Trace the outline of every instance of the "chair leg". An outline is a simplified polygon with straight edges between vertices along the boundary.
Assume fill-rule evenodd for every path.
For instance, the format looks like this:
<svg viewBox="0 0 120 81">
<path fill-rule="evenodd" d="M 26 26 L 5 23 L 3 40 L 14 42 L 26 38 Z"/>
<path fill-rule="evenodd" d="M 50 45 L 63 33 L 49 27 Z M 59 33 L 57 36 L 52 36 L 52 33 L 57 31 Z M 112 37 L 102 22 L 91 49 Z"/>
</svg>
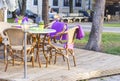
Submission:
<svg viewBox="0 0 120 81">
<path fill-rule="evenodd" d="M 50 64 L 52 57 L 52 48 L 48 47 L 47 50 L 47 54 L 49 52 L 51 53 L 47 55 L 46 60 L 46 67 L 48 67 L 48 62 Z"/>
<path fill-rule="evenodd" d="M 57 52 L 55 52 L 55 57 L 54 64 L 56 64 L 57 56 Z"/>
<path fill-rule="evenodd" d="M 67 56 L 67 60 L 68 70 L 70 70 L 69 58 Z"/>
<path fill-rule="evenodd" d="M 32 67 L 34 67 L 34 47 L 31 51 L 32 53 L 32 58 L 31 56 L 32 63 Z"/>
<path fill-rule="evenodd" d="M 45 58 L 46 61 L 47 57 L 46 59 L 45 49 L 44 46 L 45 44 L 42 45 L 43 54 Z"/>
<path fill-rule="evenodd" d="M 4 45 L 4 64 L 6 64 L 6 57 L 7 51 L 7 47 L 8 46 Z"/>
<path fill-rule="evenodd" d="M 23 51 L 22 49 L 21 54 L 22 59 L 20 60 L 22 60 L 20 64 L 22 64 L 24 62 L 23 55 Z"/>
<path fill-rule="evenodd" d="M 76 66 L 76 60 L 74 54 L 73 56 L 74 66 Z"/>
<path fill-rule="evenodd" d="M 50 56 L 47 56 L 46 59 L 46 69 L 48 66 L 48 57 Z"/>
<path fill-rule="evenodd" d="M 5 71 L 6 73 L 8 66 L 8 64 L 9 58 L 7 53 L 7 57 L 5 58 L 7 58 L 6 62 Z M 10 55 L 14 54 L 10 51 L 9 54 Z"/>
<path fill-rule="evenodd" d="M 76 66 L 76 61 L 75 57 L 74 52 L 73 50 L 69 50 L 69 51 L 73 57 L 74 66 Z"/>
<path fill-rule="evenodd" d="M 15 60 L 14 53 L 12 53 L 13 55 L 13 60 L 12 58 L 13 65 L 14 67 Z"/>
<path fill-rule="evenodd" d="M 38 54 L 39 50 L 39 45 L 37 43 L 37 47 L 36 56 L 36 62 L 38 59 L 39 66 L 41 69 L 41 64 L 39 56 L 39 52 Z M 38 42 L 39 44 L 39 40 L 38 38 Z M 38 37 L 39 37 L 39 36 L 38 35 Z"/>
<path fill-rule="evenodd" d="M 50 54 L 49 61 L 49 65 L 51 63 L 52 55 L 52 48 L 50 48 Z"/>
<path fill-rule="evenodd" d="M 63 54 L 63 61 L 65 61 L 65 56 Z"/>
<path fill-rule="evenodd" d="M 70 70 L 70 65 L 68 53 L 69 50 L 67 48 L 66 52 L 66 56 L 67 60 L 68 70 Z"/>
<path fill-rule="evenodd" d="M 34 56 L 31 57 L 32 61 L 32 67 L 34 67 Z"/>
<path fill-rule="evenodd" d="M 6 61 L 5 72 L 7 71 L 8 64 L 8 60 Z"/>
<path fill-rule="evenodd" d="M 38 60 L 39 66 L 41 69 L 41 64 L 39 56 L 39 54 L 37 55 L 38 57 L 37 56 Z"/>
<path fill-rule="evenodd" d="M 7 71 L 8 65 L 8 55 L 7 58 L 5 69 L 5 73 Z"/>
</svg>

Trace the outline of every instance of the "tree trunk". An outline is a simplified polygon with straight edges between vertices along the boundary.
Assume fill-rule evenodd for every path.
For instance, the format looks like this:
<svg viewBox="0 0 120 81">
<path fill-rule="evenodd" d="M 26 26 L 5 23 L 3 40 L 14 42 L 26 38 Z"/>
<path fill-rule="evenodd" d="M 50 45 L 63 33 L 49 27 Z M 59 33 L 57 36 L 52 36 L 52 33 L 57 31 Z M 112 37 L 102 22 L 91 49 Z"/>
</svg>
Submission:
<svg viewBox="0 0 120 81">
<path fill-rule="evenodd" d="M 0 21 L 2 21 L 3 23 L 4 19 L 4 10 L 2 9 L 0 9 Z"/>
<path fill-rule="evenodd" d="M 103 25 L 104 17 L 105 2 L 105 0 L 96 0 L 95 8 L 93 17 L 92 28 L 90 33 L 88 42 L 86 46 L 86 49 L 90 50 L 99 51 L 100 51 L 101 40 L 102 34 Z"/>
<path fill-rule="evenodd" d="M 20 0 L 18 0 L 18 5 L 21 12 L 22 9 L 22 1 Z"/>
<path fill-rule="evenodd" d="M 69 12 L 72 13 L 73 13 L 73 0 L 69 0 Z"/>
<path fill-rule="evenodd" d="M 49 3 L 48 5 L 48 0 L 42 0 L 42 20 L 44 20 L 44 23 L 45 25 L 49 23 L 48 16 L 48 9 Z"/>
<path fill-rule="evenodd" d="M 21 15 L 25 15 L 26 8 L 26 4 L 27 0 L 22 0 L 22 4 Z"/>
</svg>

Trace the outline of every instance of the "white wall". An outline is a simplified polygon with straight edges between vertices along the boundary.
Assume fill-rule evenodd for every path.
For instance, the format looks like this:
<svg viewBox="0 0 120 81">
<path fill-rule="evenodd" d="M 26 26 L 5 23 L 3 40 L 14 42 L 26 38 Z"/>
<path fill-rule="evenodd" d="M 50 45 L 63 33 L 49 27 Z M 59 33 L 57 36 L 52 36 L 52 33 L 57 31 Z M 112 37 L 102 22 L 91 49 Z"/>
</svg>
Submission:
<svg viewBox="0 0 120 81">
<path fill-rule="evenodd" d="M 43 14 L 42 13 L 42 0 L 38 0 L 38 7 L 37 5 L 33 5 L 33 0 L 27 0 L 27 9 L 30 10 L 35 13 L 39 15 Z"/>
<path fill-rule="evenodd" d="M 27 0 L 27 9 L 33 11 L 31 12 L 38 13 L 40 16 L 42 13 L 42 0 L 38 0 L 38 3 L 39 7 L 34 5 L 33 4 L 33 0 Z M 59 8 L 59 13 L 68 13 L 69 11 L 69 7 L 64 7 L 63 4 L 63 0 L 59 0 L 58 5 L 59 6 L 53 6 L 53 0 L 49 0 L 49 6 L 52 8 Z M 86 3 L 85 1 L 89 1 L 87 0 L 82 0 L 82 7 L 76 7 L 75 8 L 74 2 L 75 4 L 75 0 L 72 1 L 74 1 L 73 4 L 73 9 L 74 11 L 72 12 L 78 13 L 78 11 L 82 8 L 83 10 L 87 10 Z M 91 1 L 92 1 L 93 0 L 91 0 Z M 92 5 L 92 2 L 91 3 Z"/>
</svg>

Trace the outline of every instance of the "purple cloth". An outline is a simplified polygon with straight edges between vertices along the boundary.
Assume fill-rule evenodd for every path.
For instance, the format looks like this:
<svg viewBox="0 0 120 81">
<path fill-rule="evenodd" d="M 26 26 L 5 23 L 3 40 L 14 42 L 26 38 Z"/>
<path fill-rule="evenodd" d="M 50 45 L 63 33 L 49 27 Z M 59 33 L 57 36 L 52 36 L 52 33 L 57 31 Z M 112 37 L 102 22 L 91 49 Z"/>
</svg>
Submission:
<svg viewBox="0 0 120 81">
<path fill-rule="evenodd" d="M 21 25 L 22 24 L 24 24 L 28 22 L 28 17 L 23 17 Z M 18 23 L 19 18 L 15 18 L 15 23 Z M 21 26 L 17 26 L 17 28 L 21 28 Z"/>
<path fill-rule="evenodd" d="M 22 20 L 22 23 L 28 22 L 28 17 L 24 17 Z"/>
<path fill-rule="evenodd" d="M 76 34 L 76 39 L 80 39 L 79 40 L 83 38 L 85 35 L 85 34 L 81 26 L 79 25 L 77 26 L 80 28 L 77 29 Z"/>
<path fill-rule="evenodd" d="M 65 32 L 68 28 L 67 24 L 66 24 L 63 22 L 56 21 L 55 24 L 54 22 L 51 28 L 56 30 L 56 32 L 55 33 L 51 33 L 50 36 L 51 37 L 53 37 L 58 33 L 63 31 L 65 25 L 66 25 L 66 29 Z M 62 36 L 62 40 L 66 40 L 67 38 L 66 34 Z M 60 36 L 57 36 L 56 39 L 59 40 L 60 38 Z"/>
<path fill-rule="evenodd" d="M 25 22 L 28 22 L 28 17 L 23 17 L 22 22 L 23 25 Z M 19 18 L 15 18 L 15 23 L 18 23 Z"/>
</svg>

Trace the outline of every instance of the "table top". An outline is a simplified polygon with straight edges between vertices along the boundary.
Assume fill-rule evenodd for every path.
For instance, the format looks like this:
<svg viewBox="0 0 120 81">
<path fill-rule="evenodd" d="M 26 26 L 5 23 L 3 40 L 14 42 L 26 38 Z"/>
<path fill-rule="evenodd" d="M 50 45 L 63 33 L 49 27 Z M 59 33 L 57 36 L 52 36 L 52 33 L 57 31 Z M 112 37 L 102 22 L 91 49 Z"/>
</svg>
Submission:
<svg viewBox="0 0 120 81">
<path fill-rule="evenodd" d="M 29 34 L 30 33 L 38 34 L 38 33 L 42 34 L 53 33 L 57 31 L 54 29 L 41 29 L 38 27 L 32 27 L 28 29 Z"/>
<path fill-rule="evenodd" d="M 17 23 L 13 23 L 12 26 L 14 27 L 21 28 L 22 25 Z M 37 24 L 33 23 L 28 23 L 27 25 L 30 27 L 34 27 L 35 26 L 36 28 Z"/>
<path fill-rule="evenodd" d="M 35 25 L 38 25 L 36 24 L 29 24 L 30 28 L 28 30 L 29 33 L 33 33 L 36 34 L 40 33 L 42 34 L 53 33 L 57 31 L 53 29 L 41 29 Z M 21 26 L 15 23 L 10 23 L 0 22 L 0 33 L 2 37 L 4 37 L 3 32 L 5 29 L 10 28 L 13 26 Z"/>
</svg>

